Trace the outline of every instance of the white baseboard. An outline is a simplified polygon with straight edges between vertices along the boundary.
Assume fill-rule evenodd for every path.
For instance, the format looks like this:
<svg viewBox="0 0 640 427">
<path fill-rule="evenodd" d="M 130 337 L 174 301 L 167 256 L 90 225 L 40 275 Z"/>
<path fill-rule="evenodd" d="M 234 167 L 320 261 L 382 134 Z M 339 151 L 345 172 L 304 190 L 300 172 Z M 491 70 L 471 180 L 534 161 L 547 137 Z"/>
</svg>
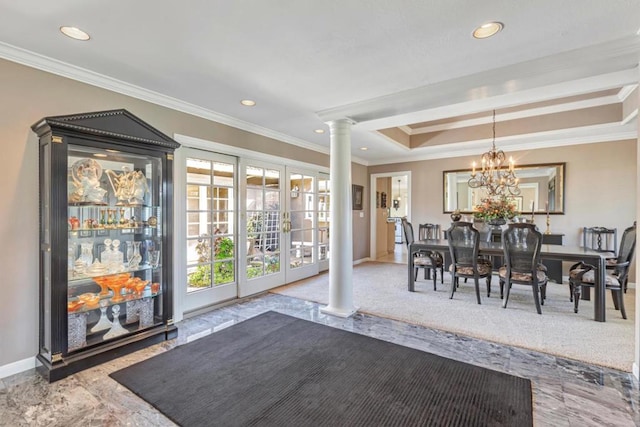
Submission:
<svg viewBox="0 0 640 427">
<path fill-rule="evenodd" d="M 366 257 L 361 259 L 353 261 L 353 265 L 357 265 L 366 262 L 371 261 L 370 257 Z"/>
<path fill-rule="evenodd" d="M 632 372 L 634 376 L 636 379 L 640 379 L 640 370 L 638 365 L 634 362 L 632 366 Z"/>
<path fill-rule="evenodd" d="M 0 379 L 4 378 L 32 369 L 36 367 L 36 357 L 32 357 L 7 364 L 0 367 Z"/>
</svg>

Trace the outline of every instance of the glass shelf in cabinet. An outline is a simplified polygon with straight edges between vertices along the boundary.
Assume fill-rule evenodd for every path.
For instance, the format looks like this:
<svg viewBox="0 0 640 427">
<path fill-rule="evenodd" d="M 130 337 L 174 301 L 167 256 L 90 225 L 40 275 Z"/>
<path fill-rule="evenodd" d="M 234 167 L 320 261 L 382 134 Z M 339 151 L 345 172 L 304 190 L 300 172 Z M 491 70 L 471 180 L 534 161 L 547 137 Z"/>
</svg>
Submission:
<svg viewBox="0 0 640 427">
<path fill-rule="evenodd" d="M 112 276 L 123 273 L 134 273 L 142 271 L 153 270 L 163 268 L 160 266 L 154 268 L 150 265 L 144 264 L 135 269 L 128 269 L 116 272 L 104 274 L 94 275 L 92 276 L 84 274 L 71 277 L 68 277 L 68 286 L 76 285 L 80 285 L 85 284 L 91 282 L 95 278 L 103 277 Z"/>
<path fill-rule="evenodd" d="M 73 297 L 68 299 L 68 314 L 75 314 L 97 310 L 101 308 L 100 302 L 105 301 L 107 302 L 101 306 L 108 307 L 132 301 L 142 300 L 146 298 L 154 298 L 162 295 L 162 290 L 158 289 L 156 293 L 151 290 L 152 283 L 147 285 L 144 291 L 139 294 L 122 294 L 122 300 L 113 301 L 113 292 L 110 290 L 108 295 L 100 296 L 96 293 L 95 295 L 99 297 L 98 301 L 92 300 L 90 304 L 78 297 Z"/>
</svg>

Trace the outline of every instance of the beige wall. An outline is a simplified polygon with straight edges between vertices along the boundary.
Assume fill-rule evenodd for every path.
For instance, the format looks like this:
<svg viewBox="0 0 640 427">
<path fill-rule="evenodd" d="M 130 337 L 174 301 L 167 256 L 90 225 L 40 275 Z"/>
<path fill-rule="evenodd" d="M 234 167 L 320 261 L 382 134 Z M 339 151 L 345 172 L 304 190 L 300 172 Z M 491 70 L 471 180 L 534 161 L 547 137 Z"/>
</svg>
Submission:
<svg viewBox="0 0 640 427">
<path fill-rule="evenodd" d="M 369 245 L 370 209 L 370 201 L 369 180 L 367 167 L 359 164 L 352 164 L 352 183 L 363 186 L 363 210 L 353 210 L 352 216 L 353 232 L 353 259 L 356 261 L 369 257 L 369 253 L 370 249 Z"/>
<path fill-rule="evenodd" d="M 585 225 L 600 225 L 610 227 L 617 227 L 620 231 L 632 224 L 636 216 L 636 140 L 621 141 L 535 150 L 509 152 L 519 164 L 566 162 L 565 193 L 565 215 L 551 215 L 551 231 L 565 233 L 565 243 L 570 244 L 580 244 L 580 228 Z M 375 166 L 368 168 L 371 174 L 410 170 L 413 182 L 411 198 L 412 208 L 412 222 L 418 223 L 433 222 L 447 225 L 451 222 L 449 216 L 443 213 L 442 205 L 443 189 L 443 171 L 467 168 L 476 157 L 470 156 L 456 158 L 431 160 Z M 544 225 L 545 215 L 536 215 L 536 222 Z"/>
<path fill-rule="evenodd" d="M 551 232 L 564 233 L 564 244 L 581 245 L 581 227 L 586 226 L 601 226 L 618 228 L 620 236 L 624 229 L 632 224 L 636 218 L 636 176 L 637 172 L 636 157 L 637 140 L 622 141 L 580 145 L 545 149 L 509 152 L 519 164 L 528 164 L 566 162 L 565 193 L 565 215 L 551 215 Z M 410 170 L 412 179 L 411 194 L 412 213 L 411 222 L 416 223 L 439 223 L 442 229 L 447 229 L 451 221 L 448 214 L 443 214 L 443 171 L 469 168 L 477 156 L 442 159 L 374 166 L 368 168 L 371 174 Z M 536 215 L 535 219 L 541 229 L 546 229 L 545 215 Z M 635 281 L 635 274 L 630 280 Z"/>
<path fill-rule="evenodd" d="M 124 108 L 168 135 L 181 134 L 323 166 L 329 167 L 329 156 L 301 148 L 183 113 L 4 60 L 0 60 L 0 130 L 3 160 L 1 173 L 0 199 L 2 203 L 0 210 L 0 270 L 4 278 L 0 283 L 2 290 L 0 301 L 0 366 L 36 356 L 38 345 L 38 164 L 37 139 L 29 127 L 43 117 L 103 110 Z M 364 218 L 360 218 L 359 211 L 353 211 L 354 259 L 367 258 L 369 250 L 368 179 L 366 166 L 353 165 L 353 182 L 365 186 Z"/>
</svg>

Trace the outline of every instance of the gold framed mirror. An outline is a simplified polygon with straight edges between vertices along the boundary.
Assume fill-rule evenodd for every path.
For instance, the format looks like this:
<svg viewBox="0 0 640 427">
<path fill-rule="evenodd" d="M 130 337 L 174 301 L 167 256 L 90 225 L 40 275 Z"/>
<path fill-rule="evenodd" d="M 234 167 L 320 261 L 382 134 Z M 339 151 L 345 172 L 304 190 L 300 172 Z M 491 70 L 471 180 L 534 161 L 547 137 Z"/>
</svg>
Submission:
<svg viewBox="0 0 640 427">
<path fill-rule="evenodd" d="M 564 214 L 565 163 L 547 163 L 516 166 L 515 170 L 521 191 L 520 195 L 511 197 L 519 212 L 525 214 L 534 212 L 546 215 L 547 211 L 551 214 Z M 443 171 L 443 213 L 450 213 L 457 209 L 464 214 L 473 214 L 473 207 L 479 204 L 486 195 L 486 191 L 482 188 L 471 188 L 468 183 L 472 170 L 468 169 Z"/>
</svg>

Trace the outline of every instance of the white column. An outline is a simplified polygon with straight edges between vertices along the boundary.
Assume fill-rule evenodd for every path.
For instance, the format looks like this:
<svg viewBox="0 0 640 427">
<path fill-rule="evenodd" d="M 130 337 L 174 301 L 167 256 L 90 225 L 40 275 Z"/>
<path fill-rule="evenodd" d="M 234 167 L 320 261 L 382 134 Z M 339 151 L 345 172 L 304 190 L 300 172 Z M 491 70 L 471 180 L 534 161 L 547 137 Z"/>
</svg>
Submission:
<svg viewBox="0 0 640 427">
<path fill-rule="evenodd" d="M 342 317 L 348 317 L 354 314 L 357 310 L 353 303 L 353 262 L 351 186 L 351 143 L 350 136 L 351 122 L 345 119 L 328 122 L 330 129 L 330 229 L 329 305 L 321 308 L 321 312 Z"/>
</svg>

